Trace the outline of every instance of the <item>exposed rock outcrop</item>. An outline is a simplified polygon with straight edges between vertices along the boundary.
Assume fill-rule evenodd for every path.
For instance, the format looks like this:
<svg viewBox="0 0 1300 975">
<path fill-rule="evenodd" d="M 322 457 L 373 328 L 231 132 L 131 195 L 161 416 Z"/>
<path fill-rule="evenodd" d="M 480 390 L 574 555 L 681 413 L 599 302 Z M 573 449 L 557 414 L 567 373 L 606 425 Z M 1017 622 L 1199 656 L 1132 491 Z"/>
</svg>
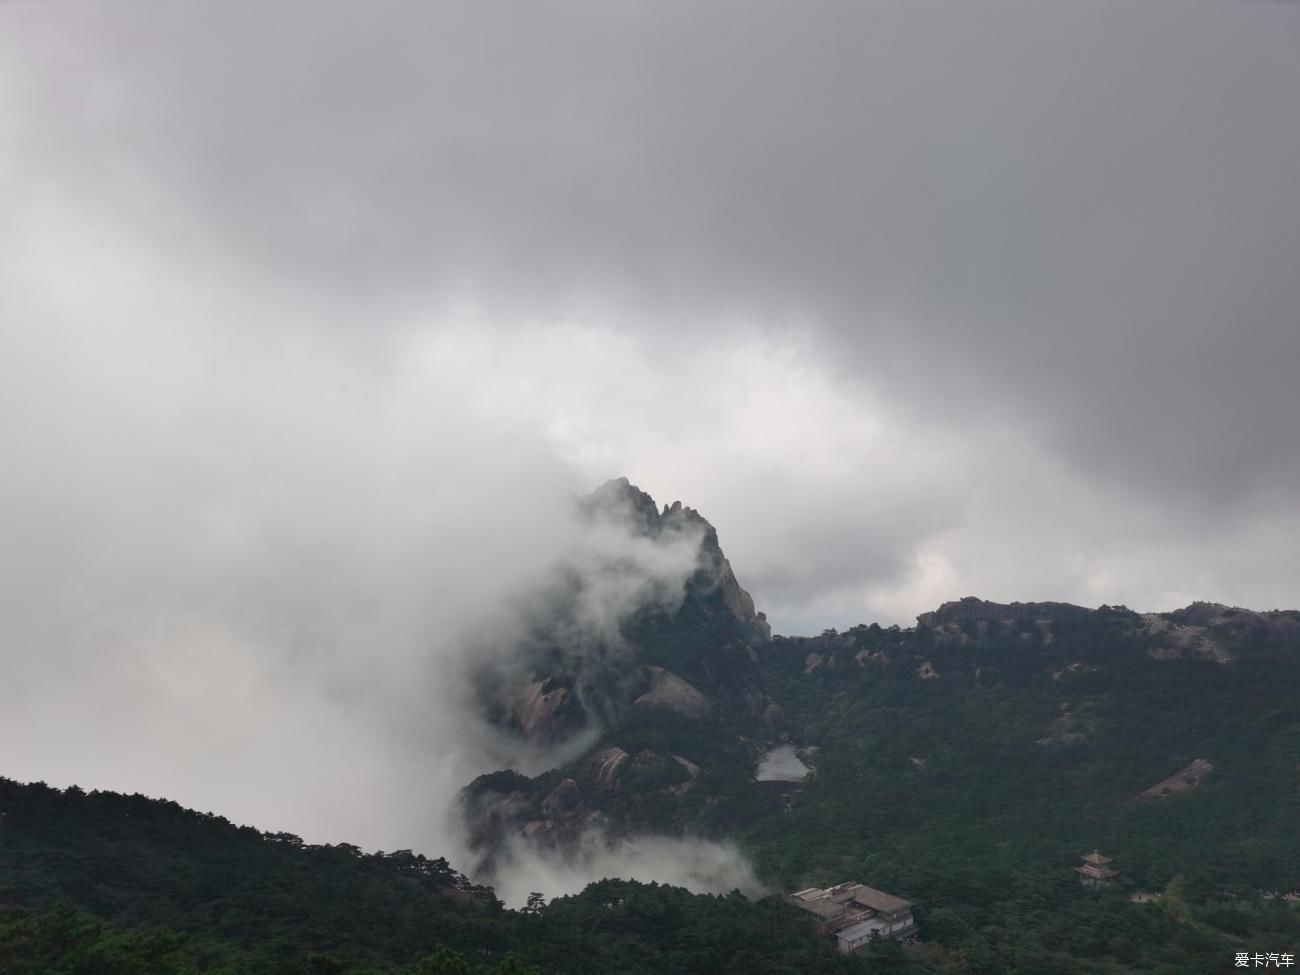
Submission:
<svg viewBox="0 0 1300 975">
<path fill-rule="evenodd" d="M 1174 774 L 1142 792 L 1142 798 L 1161 798 L 1188 792 L 1200 786 L 1204 780 L 1214 769 L 1214 765 L 1205 759 L 1198 758 Z"/>
<path fill-rule="evenodd" d="M 575 781 L 570 778 L 565 778 L 551 791 L 543 801 L 542 808 L 545 813 L 552 816 L 562 815 L 570 812 L 577 808 L 582 800 L 581 792 Z"/>
<path fill-rule="evenodd" d="M 670 787 L 669 791 L 678 796 L 683 795 L 691 789 L 700 772 L 700 767 L 694 763 L 678 755 L 671 755 L 672 759 L 685 769 L 689 778 L 684 782 Z"/>
<path fill-rule="evenodd" d="M 783 732 L 788 723 L 784 711 L 776 701 L 768 698 L 760 714 L 760 718 L 764 724 L 769 737 L 774 737 Z"/>
<path fill-rule="evenodd" d="M 620 771 L 629 759 L 629 754 L 619 747 L 610 747 L 599 752 L 591 758 L 591 763 L 594 777 L 598 785 L 604 788 L 611 788 L 616 784 Z"/>
<path fill-rule="evenodd" d="M 771 636 L 764 615 L 755 611 L 752 598 L 739 585 L 719 544 L 716 530 L 696 511 L 677 502 L 659 509 L 648 494 L 621 478 L 609 481 L 578 503 L 580 517 L 671 546 L 683 540 L 696 551 L 696 570 L 685 579 L 681 593 L 659 592 L 610 629 L 590 625 L 584 612 L 591 581 L 579 574 L 558 573 L 552 588 L 539 596 L 526 622 L 526 632 L 508 665 L 497 666 L 500 655 L 491 655 L 475 678 L 484 713 L 494 722 L 526 738 L 556 743 L 593 727 L 611 727 L 634 705 L 665 708 L 694 718 L 709 713 L 711 702 L 700 689 L 730 699 L 759 695 L 747 713 L 771 728 L 780 711 L 764 713 L 770 700 L 762 691 L 757 650 Z M 695 655 L 677 656 L 678 628 L 711 632 Z M 616 577 L 621 570 L 614 553 L 609 571 Z M 647 663 L 671 669 L 668 677 Z M 681 548 L 672 555 L 680 563 Z"/>
<path fill-rule="evenodd" d="M 1095 668 L 1079 662 L 1072 662 L 1063 668 L 1051 671 L 1052 679 L 1058 681 L 1068 674 L 1077 674 L 1081 673 L 1094 672 Z"/>
<path fill-rule="evenodd" d="M 718 592 L 726 609 L 747 628 L 752 639 L 763 642 L 771 638 L 771 630 L 764 613 L 756 611 L 753 599 L 739 584 L 730 563 L 721 549 L 716 529 L 694 509 L 677 501 L 659 510 L 651 496 L 630 483 L 624 476 L 606 482 L 583 503 L 587 512 L 625 511 L 637 529 L 648 537 L 657 538 L 666 535 L 700 533 L 699 568 L 689 583 L 693 590 L 702 594 Z"/>
<path fill-rule="evenodd" d="M 1060 706 L 1058 717 L 1051 722 L 1048 735 L 1036 741 L 1041 745 L 1066 745 L 1087 741 L 1089 737 L 1087 722 L 1081 721 L 1080 716 L 1074 712 L 1068 702 L 1063 702 Z"/>
<path fill-rule="evenodd" d="M 513 837 L 559 849 L 576 843 L 595 825 L 613 836 L 625 831 L 661 828 L 666 810 L 690 790 L 690 804 L 699 806 L 701 784 L 720 762 L 745 760 L 753 740 L 786 740 L 791 734 L 790 721 L 766 688 L 762 664 L 771 631 L 723 555 L 716 530 L 694 510 L 677 503 L 659 508 L 649 495 L 619 477 L 578 502 L 578 517 L 589 519 L 599 538 L 613 541 L 601 550 L 610 562 L 581 572 L 562 570 L 547 590 L 537 596 L 522 639 L 504 667 L 491 665 L 506 655 L 490 654 L 476 683 L 486 716 L 500 726 L 542 743 L 582 742 L 575 732 L 601 733 L 601 750 L 567 758 L 562 768 L 527 779 L 516 774 L 480 776 L 463 791 L 461 803 L 471 847 L 489 867 L 510 850 Z M 584 614 L 592 588 L 610 580 L 618 584 L 629 570 L 620 559 L 625 533 L 637 553 L 653 555 L 662 542 L 667 563 L 678 568 L 650 586 L 651 598 L 620 602 L 618 618 L 593 628 Z M 672 756 L 660 744 L 676 736 Z M 645 806 L 636 799 L 653 795 L 656 802 Z"/>
<path fill-rule="evenodd" d="M 1157 660 L 1168 660 L 1195 657 L 1227 663 L 1231 658 L 1215 632 L 1209 626 L 1197 624 L 1183 624 L 1170 619 L 1171 614 L 1143 614 L 1140 632 L 1154 639 L 1155 645 L 1148 649 L 1148 655 Z"/>
<path fill-rule="evenodd" d="M 1186 607 L 1166 613 L 1142 614 L 1138 630 L 1154 641 L 1148 652 L 1154 659 L 1163 660 L 1195 657 L 1229 664 L 1233 655 L 1233 647 L 1249 640 L 1288 642 L 1300 640 L 1300 612 L 1278 610 L 1260 612 L 1208 602 L 1194 602 Z"/>
<path fill-rule="evenodd" d="M 663 708 L 677 713 L 685 717 L 698 720 L 708 716 L 712 708 L 708 698 L 683 679 L 661 667 L 649 667 L 650 687 L 633 703 L 638 706 Z"/>
<path fill-rule="evenodd" d="M 522 688 L 508 716 L 509 720 L 524 736 L 552 740 L 556 740 L 582 722 L 581 707 L 572 698 L 570 688 L 552 681 L 533 680 Z"/>
</svg>

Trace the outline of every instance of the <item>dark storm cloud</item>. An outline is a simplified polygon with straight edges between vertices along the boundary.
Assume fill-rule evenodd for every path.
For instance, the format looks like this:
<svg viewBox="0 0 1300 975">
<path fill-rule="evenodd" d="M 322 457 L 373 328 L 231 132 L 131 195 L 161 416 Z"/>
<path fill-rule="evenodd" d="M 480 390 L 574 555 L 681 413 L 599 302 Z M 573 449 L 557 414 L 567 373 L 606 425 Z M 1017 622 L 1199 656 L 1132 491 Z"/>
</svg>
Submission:
<svg viewBox="0 0 1300 975">
<path fill-rule="evenodd" d="M 908 398 L 908 409 L 1009 414 L 1074 464 L 1129 488 L 1196 500 L 1241 502 L 1300 473 L 1300 386 L 1291 379 L 1300 357 L 1300 112 L 1300 11 L 1285 4 L 1179 3 L 638 4 L 182 5 L 28 13 L 42 27 L 27 54 L 45 74 L 49 140 L 87 177 L 175 235 L 216 233 L 258 272 L 359 297 L 478 292 L 535 310 L 594 295 L 632 304 L 665 320 L 734 311 L 770 321 L 797 316 L 817 323 L 832 359 Z"/>
</svg>

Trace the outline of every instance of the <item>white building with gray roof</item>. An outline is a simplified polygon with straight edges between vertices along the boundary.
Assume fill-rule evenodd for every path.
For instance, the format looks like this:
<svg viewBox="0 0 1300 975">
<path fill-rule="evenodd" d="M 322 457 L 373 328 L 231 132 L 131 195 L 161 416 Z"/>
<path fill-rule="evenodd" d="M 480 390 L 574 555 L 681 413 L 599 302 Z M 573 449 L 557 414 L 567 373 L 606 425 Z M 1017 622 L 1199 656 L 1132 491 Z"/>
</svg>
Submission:
<svg viewBox="0 0 1300 975">
<path fill-rule="evenodd" d="M 916 927 L 911 911 L 913 903 L 905 899 L 856 882 L 847 882 L 828 888 L 809 888 L 790 894 L 790 902 L 809 915 L 819 930 L 835 937 L 839 951 L 847 953 L 862 947 L 872 939 L 886 937 L 903 940 L 915 935 Z"/>
</svg>

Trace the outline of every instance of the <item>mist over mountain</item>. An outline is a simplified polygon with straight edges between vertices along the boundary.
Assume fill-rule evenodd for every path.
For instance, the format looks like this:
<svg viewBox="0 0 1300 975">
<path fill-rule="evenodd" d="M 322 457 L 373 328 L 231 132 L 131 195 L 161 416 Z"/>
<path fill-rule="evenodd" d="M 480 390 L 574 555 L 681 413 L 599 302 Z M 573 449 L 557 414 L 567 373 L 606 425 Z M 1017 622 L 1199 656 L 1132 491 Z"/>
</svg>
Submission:
<svg viewBox="0 0 1300 975">
<path fill-rule="evenodd" d="M 0 802 L 0 970 L 31 974 L 485 975 L 584 972 L 1188 975 L 1288 951 L 1296 939 L 1300 544 L 1300 274 L 1300 8 L 1288 3 L 1176 0 L 547 3 L 142 0 L 132 4 L 0 2 Z M 845 956 L 791 913 L 810 906 L 872 930 L 918 941 L 873 943 Z"/>
<path fill-rule="evenodd" d="M 665 904 L 656 883 L 740 897 L 728 915 L 733 932 L 768 925 L 771 958 L 800 956 L 807 971 L 950 973 L 987 970 L 1110 973 L 1119 957 L 1131 971 L 1214 965 L 1249 938 L 1288 948 L 1300 943 L 1300 917 L 1284 898 L 1300 868 L 1294 812 L 1300 793 L 1300 610 L 1257 611 L 1205 602 L 1162 613 L 1046 602 L 947 601 L 905 628 L 868 623 L 811 637 L 774 635 L 739 581 L 710 522 L 688 506 L 663 505 L 622 477 L 568 503 L 573 547 L 517 599 L 516 625 L 475 646 L 442 699 L 464 701 L 458 720 L 475 725 L 480 773 L 422 810 L 449 820 L 437 844 L 390 854 L 307 844 L 291 833 L 263 833 L 148 799 L 0 782 L 1 863 L 18 927 L 0 925 L 0 958 L 25 964 L 67 916 L 48 914 L 59 898 L 88 913 L 79 930 L 85 952 L 113 950 L 160 967 L 269 957 L 266 938 L 277 930 L 284 972 L 313 971 L 311 958 L 390 965 L 436 950 L 494 959 L 507 948 L 551 971 L 596 971 L 614 933 L 584 962 L 566 959 L 565 918 L 615 902 L 677 918 L 636 936 L 676 938 L 716 910 L 708 897 Z M 771 894 L 861 876 L 915 901 L 923 945 L 840 959 Z M 1097 896 L 1078 885 L 1072 866 L 1084 848 L 1104 848 L 1122 868 L 1116 888 Z M 739 956 L 732 942 L 661 948 L 711 969 Z M 140 922 L 178 926 L 176 940 L 150 941 L 132 933 Z M 233 881 L 232 856 L 259 885 Z M 362 899 L 355 909 L 336 900 L 340 889 Z M 258 916 L 258 926 L 208 919 Z M 1008 911 L 1021 920 L 1013 932 L 999 926 Z"/>
<path fill-rule="evenodd" d="M 1300 611 L 1258 612 L 1203 602 L 1166 613 L 1140 613 L 1121 606 L 1092 609 L 1058 602 L 1000 604 L 967 596 L 920 615 L 912 629 L 865 624 L 812 637 L 774 636 L 736 579 L 710 525 L 703 533 L 699 568 L 675 603 L 649 605 L 628 616 L 616 640 L 617 651 L 583 657 L 586 672 L 556 650 L 532 655 L 532 669 L 514 690 L 514 707 L 496 711 L 494 719 L 525 740 L 586 732 L 582 750 L 555 769 L 531 779 L 512 770 L 481 776 L 460 796 L 480 877 L 510 887 L 530 856 L 577 865 L 597 850 L 662 834 L 708 839 L 734 836 L 765 816 L 794 811 L 799 797 L 822 782 L 816 773 L 808 786 L 754 782 L 758 762 L 776 745 L 791 742 L 816 770 L 843 693 L 863 694 L 904 718 L 890 736 L 927 738 L 926 726 L 949 727 L 932 714 L 933 708 L 990 709 L 1012 706 L 1000 696 L 1014 689 L 1025 697 L 1014 709 L 1014 727 L 1028 735 L 1027 715 L 1042 714 L 1033 734 L 1014 743 L 1050 764 L 1069 756 L 1065 767 L 1119 744 L 1131 763 L 1133 745 L 1124 741 L 1136 725 L 1150 724 L 1138 764 L 1154 782 L 1203 754 L 1240 749 L 1239 730 L 1222 718 L 1229 699 L 1251 714 L 1265 697 L 1282 704 L 1300 662 Z M 659 511 L 648 495 L 621 479 L 607 483 L 586 503 L 615 510 L 647 539 L 676 533 L 681 518 L 708 527 L 702 516 L 676 503 Z M 911 753 L 887 778 L 929 764 Z M 900 745 L 888 739 L 870 746 L 897 756 Z M 802 872 L 783 876 L 788 885 L 813 879 Z M 1272 678 L 1263 675 L 1267 660 L 1277 668 Z M 1167 695 L 1184 697 L 1172 711 Z"/>
</svg>

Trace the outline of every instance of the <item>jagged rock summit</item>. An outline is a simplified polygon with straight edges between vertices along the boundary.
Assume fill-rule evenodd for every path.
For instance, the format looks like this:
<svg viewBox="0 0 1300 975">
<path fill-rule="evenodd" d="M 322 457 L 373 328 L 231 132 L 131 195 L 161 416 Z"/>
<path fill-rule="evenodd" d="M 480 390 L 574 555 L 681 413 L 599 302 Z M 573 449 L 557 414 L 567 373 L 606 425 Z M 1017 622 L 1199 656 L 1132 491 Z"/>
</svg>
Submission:
<svg viewBox="0 0 1300 975">
<path fill-rule="evenodd" d="M 554 743 L 591 728 L 615 725 L 633 706 L 658 708 L 697 718 L 709 714 L 719 698 L 744 699 L 744 707 L 769 723 L 781 718 L 753 676 L 755 649 L 770 640 L 770 626 L 737 580 L 713 526 L 695 510 L 678 502 L 660 508 L 651 496 L 623 478 L 615 478 L 577 502 L 579 517 L 608 529 L 615 542 L 601 557 L 607 561 L 557 579 L 555 587 L 533 606 L 528 638 L 512 649 L 505 663 L 488 664 L 478 676 L 480 698 L 490 720 L 524 738 Z M 655 578 L 656 570 L 639 565 L 624 543 L 640 539 L 671 552 L 686 576 Z M 617 616 L 617 626 L 594 626 L 584 612 L 604 592 L 634 591 L 645 581 L 660 598 L 625 598 L 617 612 L 598 613 L 605 624 Z M 690 635 L 701 627 L 712 630 L 707 638 Z"/>
<path fill-rule="evenodd" d="M 749 769 L 765 743 L 789 734 L 790 723 L 763 681 L 759 656 L 773 644 L 766 619 L 739 583 L 721 547 L 716 529 L 697 511 L 678 502 L 659 507 L 651 496 L 625 479 L 617 477 L 579 501 L 580 514 L 623 533 L 672 546 L 684 541 L 694 554 L 694 569 L 683 582 L 680 601 L 646 604 L 622 620 L 616 634 L 575 654 L 565 644 L 581 636 L 567 624 L 551 628 L 536 644 L 520 647 L 518 664 L 495 691 L 503 704 L 497 724 L 522 737 L 543 742 L 580 741 L 579 732 L 593 736 L 585 750 L 561 767 L 530 779 L 509 771 L 481 776 L 462 791 L 461 805 L 471 846 L 481 858 L 477 869 L 491 873 L 508 853 L 507 835 L 540 847 L 574 849 L 591 830 L 617 837 L 665 822 L 726 819 L 712 808 L 719 794 L 696 785 L 697 778 L 735 768 Z"/>
<path fill-rule="evenodd" d="M 698 570 L 690 582 L 691 587 L 702 594 L 717 590 L 727 609 L 740 621 L 751 629 L 753 637 L 758 640 L 770 640 L 771 630 L 764 613 L 757 611 L 751 595 L 740 586 L 730 563 L 723 553 L 715 527 L 696 510 L 677 501 L 659 508 L 653 498 L 623 476 L 607 481 L 581 503 L 585 512 L 594 517 L 623 515 L 644 536 L 654 538 L 697 532 L 701 534 Z"/>
</svg>

